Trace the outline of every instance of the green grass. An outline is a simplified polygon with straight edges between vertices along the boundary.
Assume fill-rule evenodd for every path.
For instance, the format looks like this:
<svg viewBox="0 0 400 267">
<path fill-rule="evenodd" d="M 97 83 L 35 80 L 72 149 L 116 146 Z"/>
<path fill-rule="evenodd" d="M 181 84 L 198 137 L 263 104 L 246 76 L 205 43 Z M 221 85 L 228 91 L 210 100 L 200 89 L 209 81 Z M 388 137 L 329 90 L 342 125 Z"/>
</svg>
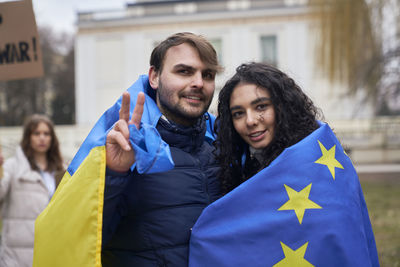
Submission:
<svg viewBox="0 0 400 267">
<path fill-rule="evenodd" d="M 400 176 L 395 179 L 367 179 L 363 180 L 361 176 L 360 178 L 371 221 L 375 237 L 378 253 L 380 263 L 382 267 L 390 266 L 391 267 L 400 267 Z"/>
</svg>

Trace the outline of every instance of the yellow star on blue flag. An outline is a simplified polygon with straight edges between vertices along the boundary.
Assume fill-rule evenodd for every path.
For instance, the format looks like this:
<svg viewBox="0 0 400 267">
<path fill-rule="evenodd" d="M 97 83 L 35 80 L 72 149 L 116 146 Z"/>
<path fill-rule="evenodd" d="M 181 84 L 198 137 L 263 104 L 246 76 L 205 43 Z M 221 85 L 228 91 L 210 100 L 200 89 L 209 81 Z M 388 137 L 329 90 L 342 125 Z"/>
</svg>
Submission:
<svg viewBox="0 0 400 267">
<path fill-rule="evenodd" d="M 280 242 L 285 256 L 285 258 L 280 261 L 276 264 L 275 263 L 274 267 L 294 267 L 292 266 L 301 267 L 310 267 L 314 266 L 305 259 L 304 258 L 308 244 L 308 242 L 296 250 L 293 250 L 282 242 Z"/>
<path fill-rule="evenodd" d="M 326 149 L 322 143 L 318 140 L 319 145 L 322 153 L 322 156 L 317 160 L 314 162 L 320 164 L 325 165 L 327 166 L 333 178 L 334 180 L 335 178 L 335 168 L 338 168 L 343 169 L 343 166 L 339 163 L 335 157 L 335 151 L 336 145 L 334 145 L 328 150 Z"/>
<path fill-rule="evenodd" d="M 322 209 L 322 207 L 317 204 L 309 199 L 309 195 L 311 190 L 311 185 L 313 184 L 310 184 L 299 192 L 296 191 L 285 184 L 285 188 L 289 197 L 289 200 L 278 209 L 278 211 L 287 210 L 294 210 L 300 224 L 301 224 L 303 219 L 304 215 L 306 209 Z"/>
</svg>

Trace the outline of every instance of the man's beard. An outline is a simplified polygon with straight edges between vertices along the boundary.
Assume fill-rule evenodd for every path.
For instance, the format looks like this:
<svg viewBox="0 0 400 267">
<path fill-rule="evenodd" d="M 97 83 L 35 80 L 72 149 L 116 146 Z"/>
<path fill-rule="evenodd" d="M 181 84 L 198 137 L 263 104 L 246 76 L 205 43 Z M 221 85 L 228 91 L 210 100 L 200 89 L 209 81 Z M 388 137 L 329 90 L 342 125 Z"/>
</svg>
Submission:
<svg viewBox="0 0 400 267">
<path fill-rule="evenodd" d="M 165 88 L 160 79 L 159 84 L 157 91 L 157 101 L 163 114 L 169 119 L 179 124 L 186 125 L 193 125 L 208 109 L 211 103 L 212 97 L 207 101 L 209 102 L 204 105 L 203 109 L 198 112 L 191 112 L 189 109 L 178 103 L 175 104 L 170 102 L 173 98 L 173 91 L 169 91 L 168 88 Z M 206 97 L 203 93 L 203 98 L 207 98 Z M 179 96 L 178 99 L 179 102 Z"/>
</svg>

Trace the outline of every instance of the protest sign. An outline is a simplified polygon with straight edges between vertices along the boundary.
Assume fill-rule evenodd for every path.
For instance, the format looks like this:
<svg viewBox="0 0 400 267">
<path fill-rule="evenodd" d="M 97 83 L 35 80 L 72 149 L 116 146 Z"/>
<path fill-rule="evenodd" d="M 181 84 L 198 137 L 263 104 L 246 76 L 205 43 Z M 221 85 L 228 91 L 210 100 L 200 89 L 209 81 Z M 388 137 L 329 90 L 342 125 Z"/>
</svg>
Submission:
<svg viewBox="0 0 400 267">
<path fill-rule="evenodd" d="M 42 57 L 36 23 L 31 0 L 21 0 L 23 1 L 0 2 L 0 80 L 11 80 L 18 79 L 39 77 L 43 76 L 43 72 Z"/>
</svg>

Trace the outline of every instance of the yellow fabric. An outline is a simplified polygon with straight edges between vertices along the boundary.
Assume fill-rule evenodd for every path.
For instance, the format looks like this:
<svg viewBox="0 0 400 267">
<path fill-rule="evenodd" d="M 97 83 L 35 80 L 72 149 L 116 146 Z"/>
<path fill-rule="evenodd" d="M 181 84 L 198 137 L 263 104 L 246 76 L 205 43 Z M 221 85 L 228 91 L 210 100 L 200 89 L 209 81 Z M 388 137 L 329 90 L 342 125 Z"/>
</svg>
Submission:
<svg viewBox="0 0 400 267">
<path fill-rule="evenodd" d="M 68 172 L 65 174 L 59 186 L 47 208 L 40 214 L 35 223 L 35 238 L 33 267 L 70 267 L 74 266 L 85 267 L 101 267 L 101 261 L 102 221 L 105 175 L 105 146 L 94 147 L 89 154 L 79 167 L 72 177 Z"/>
</svg>

